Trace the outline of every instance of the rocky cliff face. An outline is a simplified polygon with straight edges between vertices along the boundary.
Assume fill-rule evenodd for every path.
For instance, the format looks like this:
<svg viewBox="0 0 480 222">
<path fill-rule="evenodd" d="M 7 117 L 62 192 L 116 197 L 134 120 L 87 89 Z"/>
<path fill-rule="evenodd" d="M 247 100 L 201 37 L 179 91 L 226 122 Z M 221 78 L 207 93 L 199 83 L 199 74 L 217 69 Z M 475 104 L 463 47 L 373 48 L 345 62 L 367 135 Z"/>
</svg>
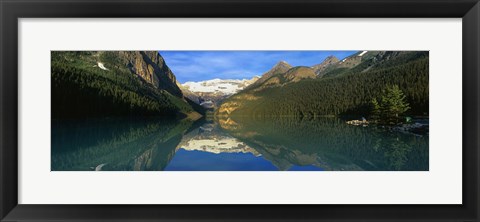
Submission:
<svg viewBox="0 0 480 222">
<path fill-rule="evenodd" d="M 166 64 L 165 61 L 157 51 L 118 51 L 119 56 L 132 73 L 133 73 L 144 79 L 147 82 L 160 89 L 163 89 L 169 92 L 173 95 L 181 97 L 182 96 L 182 92 L 176 83 L 176 78 L 173 73 Z"/>
</svg>

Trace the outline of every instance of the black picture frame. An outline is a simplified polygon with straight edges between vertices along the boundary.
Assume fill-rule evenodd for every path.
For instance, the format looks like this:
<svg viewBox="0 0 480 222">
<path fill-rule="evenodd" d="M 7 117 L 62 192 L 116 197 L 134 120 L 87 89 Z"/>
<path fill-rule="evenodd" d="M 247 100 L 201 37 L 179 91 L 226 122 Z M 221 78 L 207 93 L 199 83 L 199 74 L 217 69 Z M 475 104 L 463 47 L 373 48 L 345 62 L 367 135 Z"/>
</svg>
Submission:
<svg viewBox="0 0 480 222">
<path fill-rule="evenodd" d="M 154 220 L 165 221 L 192 221 L 197 220 L 210 221 L 260 221 L 264 220 L 279 221 L 420 221 L 479 221 L 479 151 L 478 131 L 479 121 L 479 96 L 480 28 L 480 4 L 478 0 L 281 0 L 144 0 L 97 1 L 93 0 L 0 0 L 1 30 L 0 44 L 1 50 L 0 64 L 1 70 L 0 85 L 0 178 L 0 215 L 1 221 L 148 221 Z M 271 18 L 284 17 L 289 18 L 298 17 L 309 18 L 313 17 L 406 18 L 463 18 L 462 30 L 463 40 L 463 72 L 462 77 L 463 89 L 463 205 L 457 205 L 30 205 L 18 204 L 18 83 L 17 75 L 18 53 L 18 18 L 62 18 L 84 17 L 90 18 L 175 17 L 210 17 L 214 18 L 241 17 Z"/>
</svg>

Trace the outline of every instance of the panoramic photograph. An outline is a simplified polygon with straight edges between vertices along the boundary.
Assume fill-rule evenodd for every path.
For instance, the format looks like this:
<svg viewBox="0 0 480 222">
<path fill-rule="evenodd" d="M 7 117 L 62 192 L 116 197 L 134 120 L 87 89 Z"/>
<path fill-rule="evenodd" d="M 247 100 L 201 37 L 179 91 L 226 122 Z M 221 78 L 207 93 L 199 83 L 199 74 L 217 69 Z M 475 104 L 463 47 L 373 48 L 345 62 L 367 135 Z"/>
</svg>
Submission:
<svg viewBox="0 0 480 222">
<path fill-rule="evenodd" d="M 154 50 L 150 51 L 51 51 L 51 171 L 429 171 L 429 51 L 369 51 L 364 50 L 312 51 L 189 51 Z"/>
</svg>

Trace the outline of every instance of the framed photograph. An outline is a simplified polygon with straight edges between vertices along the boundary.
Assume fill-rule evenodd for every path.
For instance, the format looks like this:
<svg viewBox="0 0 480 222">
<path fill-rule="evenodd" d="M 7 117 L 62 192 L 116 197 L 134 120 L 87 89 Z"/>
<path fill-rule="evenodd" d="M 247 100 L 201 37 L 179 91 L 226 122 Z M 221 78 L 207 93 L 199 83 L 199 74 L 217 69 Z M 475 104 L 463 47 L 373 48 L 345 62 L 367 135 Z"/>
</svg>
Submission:
<svg viewBox="0 0 480 222">
<path fill-rule="evenodd" d="M 198 1 L 131 0 L 119 1 L 60 0 L 18 1 L 3 0 L 0 4 L 1 19 L 0 164 L 1 221 L 147 221 L 193 221 L 198 220 L 241 221 L 479 221 L 478 95 L 480 5 L 477 0 L 355 1 L 344 0 Z"/>
</svg>

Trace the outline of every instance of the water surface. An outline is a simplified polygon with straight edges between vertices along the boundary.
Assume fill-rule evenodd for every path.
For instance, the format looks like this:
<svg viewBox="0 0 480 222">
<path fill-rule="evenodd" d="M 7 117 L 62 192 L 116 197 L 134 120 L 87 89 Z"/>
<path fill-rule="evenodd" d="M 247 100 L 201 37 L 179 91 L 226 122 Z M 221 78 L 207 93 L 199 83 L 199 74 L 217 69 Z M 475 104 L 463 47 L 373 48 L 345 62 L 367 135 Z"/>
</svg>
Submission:
<svg viewBox="0 0 480 222">
<path fill-rule="evenodd" d="M 51 167 L 53 171 L 228 171 L 392 171 L 428 171 L 428 136 L 394 131 L 385 128 L 370 126 L 366 127 L 346 125 L 344 120 L 336 118 L 230 118 L 207 121 L 171 120 L 154 118 L 142 119 L 97 119 L 85 121 L 52 121 L 52 158 Z"/>
</svg>

